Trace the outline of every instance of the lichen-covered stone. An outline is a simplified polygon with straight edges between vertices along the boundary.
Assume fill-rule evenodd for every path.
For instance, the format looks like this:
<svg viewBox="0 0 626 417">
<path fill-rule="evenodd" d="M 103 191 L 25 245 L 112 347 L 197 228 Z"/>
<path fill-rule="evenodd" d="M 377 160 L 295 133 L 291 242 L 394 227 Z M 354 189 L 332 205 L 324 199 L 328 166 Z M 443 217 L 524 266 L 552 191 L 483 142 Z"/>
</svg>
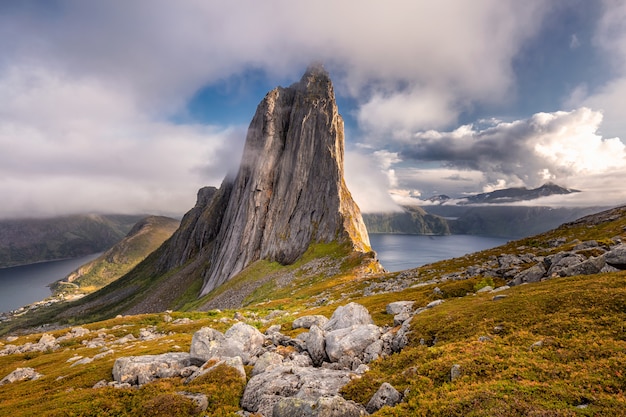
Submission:
<svg viewBox="0 0 626 417">
<path fill-rule="evenodd" d="M 313 399 L 290 397 L 281 399 L 273 406 L 273 417 L 357 417 L 367 415 L 363 407 L 355 402 L 346 400 L 340 396 L 334 395 Z"/>
<path fill-rule="evenodd" d="M 324 325 L 323 330 L 327 331 L 331 331 L 346 328 L 353 326 L 360 325 L 373 324 L 373 320 L 367 309 L 363 305 L 352 302 L 344 306 L 341 306 L 336 309 L 328 322 Z"/>
<path fill-rule="evenodd" d="M 366 406 L 366 411 L 369 413 L 373 413 L 381 409 L 385 405 L 393 407 L 401 401 L 402 396 L 393 386 L 386 382 L 380 386 L 378 390 L 370 400 Z"/>
</svg>

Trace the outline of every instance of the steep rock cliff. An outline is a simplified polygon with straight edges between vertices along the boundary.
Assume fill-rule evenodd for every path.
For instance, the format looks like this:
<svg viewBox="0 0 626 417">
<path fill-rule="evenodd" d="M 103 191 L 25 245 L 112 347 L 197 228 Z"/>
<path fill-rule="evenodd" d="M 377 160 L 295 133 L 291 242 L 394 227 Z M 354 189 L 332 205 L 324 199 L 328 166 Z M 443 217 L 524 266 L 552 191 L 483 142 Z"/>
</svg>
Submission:
<svg viewBox="0 0 626 417">
<path fill-rule="evenodd" d="M 338 112 L 331 80 L 323 67 L 310 67 L 300 81 L 287 88 L 277 88 L 268 93 L 259 106 L 249 128 L 240 169 L 234 180 L 209 269 L 206 274 L 202 294 L 206 294 L 255 261 L 261 259 L 290 264 L 303 254 L 311 243 L 337 241 L 348 243 L 357 251 L 369 251 L 369 238 L 359 210 L 345 184 L 343 176 L 344 138 L 343 120 Z"/>
</svg>

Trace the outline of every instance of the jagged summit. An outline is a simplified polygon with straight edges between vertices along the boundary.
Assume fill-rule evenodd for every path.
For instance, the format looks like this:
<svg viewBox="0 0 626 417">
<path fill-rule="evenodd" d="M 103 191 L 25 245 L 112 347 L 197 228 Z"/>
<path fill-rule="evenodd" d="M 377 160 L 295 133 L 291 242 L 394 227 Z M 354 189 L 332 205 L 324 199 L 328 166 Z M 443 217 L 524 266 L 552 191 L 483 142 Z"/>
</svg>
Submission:
<svg viewBox="0 0 626 417">
<path fill-rule="evenodd" d="M 345 184 L 343 176 L 344 144 L 343 120 L 338 112 L 331 79 L 321 65 L 309 66 L 300 81 L 287 88 L 280 87 L 270 91 L 259 105 L 249 128 L 240 168 L 232 184 L 228 202 L 217 239 L 210 267 L 206 274 L 202 294 L 206 294 L 255 260 L 262 259 L 288 264 L 293 262 L 304 253 L 311 243 L 337 241 L 350 243 L 356 251 L 369 251 L 369 239 L 359 210 Z"/>
</svg>

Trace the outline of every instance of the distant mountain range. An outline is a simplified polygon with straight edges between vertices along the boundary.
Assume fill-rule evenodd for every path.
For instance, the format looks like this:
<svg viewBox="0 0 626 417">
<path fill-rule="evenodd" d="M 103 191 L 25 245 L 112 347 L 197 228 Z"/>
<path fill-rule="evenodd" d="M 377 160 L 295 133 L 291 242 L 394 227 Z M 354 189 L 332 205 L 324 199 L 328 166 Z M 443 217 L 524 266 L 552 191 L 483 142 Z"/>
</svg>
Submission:
<svg viewBox="0 0 626 417">
<path fill-rule="evenodd" d="M 466 201 L 458 204 L 498 204 L 534 200 L 538 198 L 554 195 L 562 195 L 581 192 L 578 190 L 565 188 L 553 183 L 547 183 L 535 189 L 529 189 L 525 187 L 519 187 L 496 190 L 491 192 L 478 194 L 465 198 Z"/>
<path fill-rule="evenodd" d="M 24 219 L 0 220 L 0 268 L 60 259 L 73 258 L 104 251 L 108 249 L 123 238 L 139 220 L 146 215 L 112 215 L 84 214 L 41 219 Z"/>
<path fill-rule="evenodd" d="M 420 206 L 402 206 L 402 212 L 382 213 L 365 213 L 363 217 L 369 233 L 394 233 L 432 235 L 466 234 L 518 238 L 540 233 L 556 227 L 565 222 L 572 221 L 583 216 L 602 211 L 604 207 L 588 207 L 556 208 L 541 206 L 524 206 L 502 205 L 508 203 L 534 200 L 541 197 L 574 193 L 580 191 L 561 187 L 551 182 L 534 189 L 520 188 L 508 188 L 457 199 L 453 205 L 450 201 L 451 197 L 444 195 L 433 196 L 427 200 L 431 203 Z"/>
</svg>

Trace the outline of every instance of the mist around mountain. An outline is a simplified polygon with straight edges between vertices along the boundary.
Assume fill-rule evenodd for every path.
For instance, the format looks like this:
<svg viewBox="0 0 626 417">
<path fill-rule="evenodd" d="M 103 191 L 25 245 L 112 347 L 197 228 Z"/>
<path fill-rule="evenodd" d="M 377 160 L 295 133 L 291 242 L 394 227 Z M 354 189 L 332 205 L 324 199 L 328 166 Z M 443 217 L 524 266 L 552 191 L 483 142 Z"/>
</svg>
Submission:
<svg viewBox="0 0 626 417">
<path fill-rule="evenodd" d="M 86 214 L 49 218 L 13 219 L 0 220 L 0 268 L 61 259 L 74 258 L 105 251 L 121 240 L 144 215 Z"/>
</svg>

